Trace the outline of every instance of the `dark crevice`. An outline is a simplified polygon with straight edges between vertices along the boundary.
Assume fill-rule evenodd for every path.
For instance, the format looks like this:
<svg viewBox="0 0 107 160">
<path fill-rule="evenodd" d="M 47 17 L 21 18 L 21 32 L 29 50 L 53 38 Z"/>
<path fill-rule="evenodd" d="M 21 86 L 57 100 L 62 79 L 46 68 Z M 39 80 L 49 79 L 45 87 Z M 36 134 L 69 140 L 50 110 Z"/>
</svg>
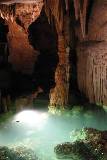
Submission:
<svg viewBox="0 0 107 160">
<path fill-rule="evenodd" d="M 88 5 L 88 9 L 86 19 L 86 33 L 88 33 L 88 25 L 91 13 L 92 13 L 92 9 L 94 2 L 94 0 L 90 0 Z"/>
<path fill-rule="evenodd" d="M 35 22 L 34 22 L 30 25 L 28 30 L 29 34 L 29 39 L 30 43 L 34 48 L 35 49 L 39 51 L 40 53 L 37 58 L 37 60 L 35 63 L 34 71 L 33 75 L 35 80 L 36 80 L 38 86 L 40 86 L 45 92 L 49 91 L 51 87 L 52 88 L 55 87 L 55 81 L 54 77 L 55 71 L 58 61 L 58 56 L 57 51 L 58 53 L 57 42 L 57 35 L 55 31 L 48 22 L 48 19 L 43 9 L 40 16 Z"/>
<path fill-rule="evenodd" d="M 70 74 L 70 92 L 74 94 L 78 92 L 77 76 L 77 58 L 76 47 L 77 39 L 75 33 L 75 25 L 77 25 L 77 22 L 75 20 L 75 13 L 74 6 L 73 2 L 70 2 L 69 7 L 70 5 L 70 10 L 69 15 L 70 13 L 70 20 L 71 18 L 70 23 L 70 29 L 71 27 L 70 34 L 70 49 L 71 47 L 69 58 L 71 67 Z"/>
<path fill-rule="evenodd" d="M 7 35 L 9 31 L 8 25 L 5 24 L 5 20 L 2 18 L 0 18 L 0 66 L 6 65 L 4 64 L 7 63 L 8 59 L 7 61 L 8 54 L 7 45 Z"/>
<path fill-rule="evenodd" d="M 18 15 L 15 20 L 17 24 L 23 28 L 23 30 L 24 28 L 25 30 L 24 25 L 20 19 Z"/>
</svg>

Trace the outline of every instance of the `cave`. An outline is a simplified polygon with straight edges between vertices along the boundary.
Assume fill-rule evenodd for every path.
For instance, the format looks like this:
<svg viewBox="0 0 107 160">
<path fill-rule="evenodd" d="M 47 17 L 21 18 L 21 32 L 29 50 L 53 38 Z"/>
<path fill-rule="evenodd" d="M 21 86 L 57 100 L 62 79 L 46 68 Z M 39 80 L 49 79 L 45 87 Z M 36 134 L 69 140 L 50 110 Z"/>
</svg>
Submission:
<svg viewBox="0 0 107 160">
<path fill-rule="evenodd" d="M 107 64 L 106 60 L 107 50 L 107 0 L 22 0 L 0 0 L 0 160 L 66 160 L 107 160 Z"/>
</svg>

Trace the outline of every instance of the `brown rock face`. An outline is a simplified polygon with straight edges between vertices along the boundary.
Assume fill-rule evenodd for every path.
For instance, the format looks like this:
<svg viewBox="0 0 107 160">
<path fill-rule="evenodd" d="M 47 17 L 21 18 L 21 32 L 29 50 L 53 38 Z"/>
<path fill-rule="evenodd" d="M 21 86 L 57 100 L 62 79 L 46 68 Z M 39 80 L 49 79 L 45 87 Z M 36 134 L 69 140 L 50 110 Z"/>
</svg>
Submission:
<svg viewBox="0 0 107 160">
<path fill-rule="evenodd" d="M 88 29 L 88 33 L 86 38 L 85 41 L 87 42 L 83 42 L 83 39 L 78 35 L 79 41 L 82 42 L 78 44 L 77 49 L 77 53 L 78 61 L 77 63 L 78 83 L 80 91 L 82 92 L 89 98 L 90 102 L 92 102 L 107 105 L 107 1 L 105 0 L 101 0 L 103 1 L 97 0 L 99 1 L 94 1 L 94 5 L 93 6 L 91 15 L 89 21 Z"/>
<path fill-rule="evenodd" d="M 89 98 L 90 102 L 94 103 L 94 102 L 102 104 L 107 104 L 107 81 L 106 77 L 107 73 L 106 74 L 107 66 L 107 61 L 106 63 L 107 56 L 106 52 L 107 48 L 107 43 L 101 42 L 103 43 L 98 43 L 90 42 L 90 46 L 88 43 L 88 46 L 83 44 L 82 44 L 79 46 L 78 47 L 77 53 L 78 61 L 77 65 L 78 71 L 78 82 L 79 88 L 81 92 L 85 93 L 85 95 Z"/>
<path fill-rule="evenodd" d="M 23 73 L 32 73 L 33 66 L 36 59 L 36 53 L 35 51 L 29 43 L 28 39 L 28 35 L 27 31 L 29 26 L 33 21 L 37 19 L 40 14 L 43 4 L 42 0 L 41 3 L 33 3 L 19 4 L 21 3 L 16 4 L 12 4 L 8 5 L 2 4 L 0 6 L 0 11 L 1 17 L 5 19 L 6 20 L 9 27 L 8 39 L 10 55 L 9 57 L 9 61 L 13 64 L 13 67 L 14 69 Z"/>
<path fill-rule="evenodd" d="M 89 22 L 89 27 L 88 25 L 89 30 L 88 31 L 88 35 L 87 39 L 89 40 L 102 41 L 107 41 L 107 1 L 105 0 L 98 0 L 95 2 L 94 3 L 92 10 L 91 16 Z"/>
<path fill-rule="evenodd" d="M 23 28 L 17 25 L 16 22 L 9 22 L 9 30 L 8 37 L 9 49 L 10 53 L 9 60 L 12 64 L 15 70 L 20 71 L 23 73 L 31 73 L 33 68 L 33 65 L 35 61 L 36 56 L 35 58 L 35 55 L 36 53 L 32 47 L 32 46 L 29 45 L 28 37 L 26 33 L 25 34 L 25 30 L 23 30 Z"/>
</svg>

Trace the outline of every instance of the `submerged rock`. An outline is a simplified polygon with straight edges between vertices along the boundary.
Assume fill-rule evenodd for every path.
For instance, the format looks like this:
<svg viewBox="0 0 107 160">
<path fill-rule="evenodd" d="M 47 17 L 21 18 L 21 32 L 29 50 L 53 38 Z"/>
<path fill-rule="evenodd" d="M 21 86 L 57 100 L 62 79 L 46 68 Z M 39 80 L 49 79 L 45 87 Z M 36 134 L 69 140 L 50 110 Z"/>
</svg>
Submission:
<svg viewBox="0 0 107 160">
<path fill-rule="evenodd" d="M 66 160 L 64 159 L 77 160 L 97 160 L 94 154 L 92 154 L 89 148 L 82 142 L 76 141 L 78 142 L 72 143 L 70 143 L 68 142 L 57 145 L 54 149 L 55 152 L 58 159 L 62 159 Z"/>
<path fill-rule="evenodd" d="M 15 148 L 11 149 L 9 148 L 4 146 L 2 147 L 1 145 L 0 150 L 0 160 L 38 160 L 37 156 L 35 154 L 32 150 L 28 149 L 27 149 L 24 147 L 18 147 L 14 149 Z"/>
<path fill-rule="evenodd" d="M 89 128 L 85 128 L 81 130 L 76 130 L 72 132 L 72 136 L 74 137 L 75 141 L 71 142 L 67 142 L 60 144 L 59 143 L 56 147 L 55 145 L 54 151 L 56 155 L 57 158 L 60 159 L 81 160 L 107 160 L 107 131 L 99 131 L 95 129 Z"/>
</svg>

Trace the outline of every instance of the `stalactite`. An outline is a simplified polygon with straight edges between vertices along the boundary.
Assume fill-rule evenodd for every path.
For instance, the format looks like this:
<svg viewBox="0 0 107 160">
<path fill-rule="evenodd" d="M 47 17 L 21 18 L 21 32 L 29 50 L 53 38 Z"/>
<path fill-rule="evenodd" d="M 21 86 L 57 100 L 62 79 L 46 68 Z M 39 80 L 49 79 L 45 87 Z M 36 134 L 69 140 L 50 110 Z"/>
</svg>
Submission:
<svg viewBox="0 0 107 160">
<path fill-rule="evenodd" d="M 15 15 L 16 8 L 15 10 L 16 6 L 16 4 L 4 5 L 6 4 L 0 4 L 0 9 L 1 17 L 5 19 L 5 18 L 9 19 L 9 17 L 14 17 Z"/>
<path fill-rule="evenodd" d="M 66 7 L 66 11 L 70 10 L 69 9 L 69 0 L 65 0 Z"/>
<path fill-rule="evenodd" d="M 80 10 L 80 17 L 81 27 L 83 38 L 85 38 L 86 30 L 86 18 L 87 12 L 88 0 L 84 0 L 83 7 L 83 11 Z"/>
<path fill-rule="evenodd" d="M 79 0 L 74 0 L 75 15 L 77 21 L 79 18 Z"/>
<path fill-rule="evenodd" d="M 77 21 L 80 17 L 81 32 L 82 31 L 83 38 L 85 38 L 86 32 L 86 20 L 87 10 L 88 4 L 88 0 L 83 0 L 83 1 L 81 4 L 79 0 L 74 0 L 75 15 Z"/>
<path fill-rule="evenodd" d="M 50 10 L 52 15 L 53 15 L 56 21 L 58 30 L 62 31 L 63 25 L 63 19 L 64 21 L 63 12 L 63 7 L 61 1 L 62 0 L 53 0 L 55 1 L 51 0 L 46 0 L 45 3 L 46 12 L 48 17 L 49 18 L 50 18 L 49 11 Z"/>
</svg>

